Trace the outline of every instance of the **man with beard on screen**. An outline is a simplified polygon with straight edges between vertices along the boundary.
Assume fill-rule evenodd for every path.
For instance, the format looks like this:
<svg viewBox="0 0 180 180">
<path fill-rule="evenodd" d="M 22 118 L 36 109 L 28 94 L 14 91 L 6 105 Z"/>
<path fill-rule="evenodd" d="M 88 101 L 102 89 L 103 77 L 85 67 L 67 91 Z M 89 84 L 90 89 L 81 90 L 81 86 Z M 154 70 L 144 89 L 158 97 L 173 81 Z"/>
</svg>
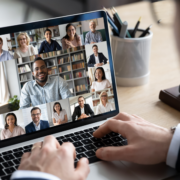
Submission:
<svg viewBox="0 0 180 180">
<path fill-rule="evenodd" d="M 37 57 L 34 61 L 32 65 L 32 74 L 35 80 L 30 81 L 26 83 L 23 87 L 21 91 L 20 104 L 20 109 L 26 108 L 32 106 L 34 106 L 47 103 L 61 99 L 65 99 L 71 96 L 71 92 L 70 91 L 67 83 L 65 80 L 58 76 L 53 76 L 49 77 L 48 75 L 48 71 L 46 63 L 41 57 Z"/>
</svg>

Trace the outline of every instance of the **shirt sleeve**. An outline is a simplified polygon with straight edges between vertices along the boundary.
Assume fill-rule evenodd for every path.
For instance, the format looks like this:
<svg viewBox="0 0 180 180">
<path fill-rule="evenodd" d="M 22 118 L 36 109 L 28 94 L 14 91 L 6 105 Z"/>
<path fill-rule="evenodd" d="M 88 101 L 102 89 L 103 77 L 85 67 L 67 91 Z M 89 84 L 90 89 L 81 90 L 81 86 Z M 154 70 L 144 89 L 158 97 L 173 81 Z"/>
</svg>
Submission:
<svg viewBox="0 0 180 180">
<path fill-rule="evenodd" d="M 107 84 L 107 88 L 111 86 L 111 84 L 109 80 L 107 79 L 106 78 Z"/>
<path fill-rule="evenodd" d="M 30 46 L 32 55 L 35 55 L 36 54 L 35 49 L 31 44 L 31 48 Z"/>
<path fill-rule="evenodd" d="M 44 50 L 44 40 L 41 44 L 39 49 L 39 53 L 37 54 L 42 54 Z"/>
<path fill-rule="evenodd" d="M 54 111 L 52 114 L 52 119 L 55 118 L 54 115 Z"/>
<path fill-rule="evenodd" d="M 177 126 L 172 139 L 169 147 L 167 156 L 166 160 L 166 164 L 171 167 L 174 168 L 176 168 L 176 164 L 178 156 L 180 145 L 180 124 L 177 125 L 179 126 Z"/>
<path fill-rule="evenodd" d="M 1 132 L 1 140 L 4 140 L 5 139 L 4 132 L 4 128 Z"/>
<path fill-rule="evenodd" d="M 98 105 L 96 109 L 96 115 L 101 114 L 100 107 L 100 105 Z"/>
<path fill-rule="evenodd" d="M 46 179 L 53 180 L 60 180 L 58 177 L 51 174 L 37 171 L 22 170 L 18 170 L 14 172 L 11 177 L 11 180 L 16 179 L 27 179 L 29 178 L 37 180 L 39 179 L 44 180 L 42 179 L 48 180 Z"/>
<path fill-rule="evenodd" d="M 7 56 L 8 60 L 14 59 L 13 58 L 13 56 L 8 52 Z"/>
<path fill-rule="evenodd" d="M 98 34 L 98 42 L 102 42 L 103 40 L 102 41 L 102 36 L 100 32 L 98 32 L 99 36 Z"/>
<path fill-rule="evenodd" d="M 29 96 L 27 88 L 28 84 L 26 83 L 23 87 L 21 91 L 20 102 L 20 109 L 21 109 L 25 108 L 30 107 L 31 101 L 30 96 Z"/>
<path fill-rule="evenodd" d="M 62 99 L 65 99 L 72 96 L 71 92 L 70 91 L 67 83 L 63 78 L 59 77 L 59 91 Z"/>
<path fill-rule="evenodd" d="M 61 50 L 62 48 L 57 41 L 55 41 L 57 50 Z"/>
<path fill-rule="evenodd" d="M 88 41 L 89 37 L 89 33 L 86 33 L 85 40 L 85 45 L 88 44 L 89 44 L 89 39 Z"/>
<path fill-rule="evenodd" d="M 95 89 L 95 82 L 93 80 L 92 84 L 91 89 Z"/>
<path fill-rule="evenodd" d="M 64 111 L 64 115 L 67 115 L 65 108 L 63 111 Z"/>
<path fill-rule="evenodd" d="M 17 48 L 14 53 L 14 59 L 20 58 L 20 57 L 17 52 Z"/>
</svg>

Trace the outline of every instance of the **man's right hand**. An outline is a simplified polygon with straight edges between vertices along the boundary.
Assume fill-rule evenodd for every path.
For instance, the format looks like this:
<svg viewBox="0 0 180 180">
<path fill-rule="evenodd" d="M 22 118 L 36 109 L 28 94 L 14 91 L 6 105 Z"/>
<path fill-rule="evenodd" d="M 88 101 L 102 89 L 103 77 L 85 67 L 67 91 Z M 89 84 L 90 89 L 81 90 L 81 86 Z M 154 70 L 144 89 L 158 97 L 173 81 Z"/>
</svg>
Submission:
<svg viewBox="0 0 180 180">
<path fill-rule="evenodd" d="M 99 127 L 93 134 L 96 138 L 100 138 L 112 131 L 120 134 L 128 140 L 128 145 L 119 147 L 104 147 L 97 150 L 96 153 L 97 157 L 103 160 L 110 161 L 117 160 L 121 160 L 128 161 L 140 164 L 157 164 L 161 162 L 165 162 L 166 160 L 168 150 L 172 137 L 170 130 L 164 128 L 151 123 L 135 115 L 130 115 L 126 113 L 121 113 L 116 116 Z"/>
</svg>

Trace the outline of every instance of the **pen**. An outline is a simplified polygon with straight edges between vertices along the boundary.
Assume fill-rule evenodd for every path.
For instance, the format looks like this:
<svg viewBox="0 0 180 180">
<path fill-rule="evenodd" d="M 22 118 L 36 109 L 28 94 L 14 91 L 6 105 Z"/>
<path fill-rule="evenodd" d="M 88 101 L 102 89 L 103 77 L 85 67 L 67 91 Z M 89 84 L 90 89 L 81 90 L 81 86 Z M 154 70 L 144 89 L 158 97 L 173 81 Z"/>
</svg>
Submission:
<svg viewBox="0 0 180 180">
<path fill-rule="evenodd" d="M 132 37 L 135 37 L 136 32 L 139 26 L 141 19 L 141 17 L 140 17 L 137 23 L 136 24 L 136 25 L 134 29 L 131 34 Z"/>
<path fill-rule="evenodd" d="M 123 22 L 121 29 L 120 36 L 121 38 L 125 38 L 126 36 L 128 24 L 125 20 L 125 22 Z"/>
<path fill-rule="evenodd" d="M 114 7 L 112 8 L 114 11 L 114 13 L 118 20 L 122 27 L 122 22 L 118 14 L 116 9 Z M 128 30 L 127 29 L 127 34 L 128 38 L 131 38 L 131 36 Z"/>
<path fill-rule="evenodd" d="M 108 20 L 108 21 L 114 30 L 114 31 L 116 34 L 115 35 L 119 36 L 119 31 L 117 27 L 111 19 L 107 16 Z"/>
<path fill-rule="evenodd" d="M 108 17 L 110 18 L 113 23 L 114 21 L 108 12 L 108 11 L 104 6 L 103 8 L 105 12 L 106 12 Z"/>
<path fill-rule="evenodd" d="M 112 8 L 110 8 L 111 11 L 113 15 L 114 22 L 117 27 L 120 33 L 121 29 L 121 24 L 114 13 Z"/>
<path fill-rule="evenodd" d="M 152 26 L 151 24 L 139 37 L 143 37 L 148 33 Z"/>
</svg>

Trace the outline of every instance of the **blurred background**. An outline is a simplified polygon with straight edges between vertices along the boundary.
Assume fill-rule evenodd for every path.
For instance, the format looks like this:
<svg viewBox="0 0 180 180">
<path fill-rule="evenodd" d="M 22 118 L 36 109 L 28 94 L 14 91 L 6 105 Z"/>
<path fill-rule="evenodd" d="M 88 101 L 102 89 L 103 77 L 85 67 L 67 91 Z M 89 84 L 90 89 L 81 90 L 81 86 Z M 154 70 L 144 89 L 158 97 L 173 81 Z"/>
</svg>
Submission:
<svg viewBox="0 0 180 180">
<path fill-rule="evenodd" d="M 24 22 L 28 22 L 40 20 L 49 18 L 62 16 L 90 11 L 98 10 L 103 8 L 103 6 L 107 8 L 114 6 L 118 6 L 122 5 L 137 2 L 142 0 L 40 0 L 0 0 L 0 16 L 1 18 L 0 23 L 0 27 L 23 23 Z"/>
</svg>

